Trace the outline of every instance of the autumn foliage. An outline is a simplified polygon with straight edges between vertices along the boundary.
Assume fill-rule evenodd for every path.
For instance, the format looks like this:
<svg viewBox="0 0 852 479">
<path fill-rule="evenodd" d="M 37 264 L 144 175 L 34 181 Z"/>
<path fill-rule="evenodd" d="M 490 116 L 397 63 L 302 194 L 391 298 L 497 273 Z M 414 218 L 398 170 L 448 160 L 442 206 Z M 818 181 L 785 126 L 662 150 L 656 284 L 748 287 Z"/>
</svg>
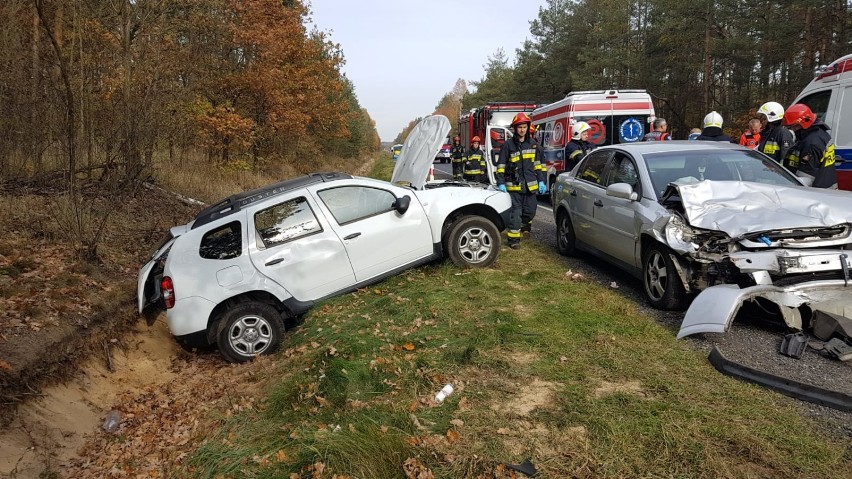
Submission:
<svg viewBox="0 0 852 479">
<path fill-rule="evenodd" d="M 339 70 L 344 60 L 341 49 L 321 31 L 308 31 L 309 10 L 302 0 L 5 0 L 0 6 L 0 120 L 0 179 L 37 176 L 56 171 L 75 171 L 70 180 L 93 174 L 134 178 L 144 174 L 159 159 L 171 159 L 185 151 L 201 151 L 215 167 L 237 162 L 256 168 L 274 164 L 316 162 L 314 156 L 354 157 L 379 148 L 379 139 L 371 119 L 358 103 L 353 87 Z"/>
</svg>

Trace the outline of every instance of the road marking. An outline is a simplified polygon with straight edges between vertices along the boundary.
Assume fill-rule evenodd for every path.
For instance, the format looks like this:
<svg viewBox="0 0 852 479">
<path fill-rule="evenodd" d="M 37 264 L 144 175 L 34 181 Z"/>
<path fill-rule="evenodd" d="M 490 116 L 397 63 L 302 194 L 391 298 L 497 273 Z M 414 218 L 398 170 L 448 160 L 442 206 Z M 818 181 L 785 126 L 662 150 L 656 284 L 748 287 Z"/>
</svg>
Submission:
<svg viewBox="0 0 852 479">
<path fill-rule="evenodd" d="M 552 208 L 545 206 L 539 203 L 538 208 L 541 208 L 551 212 L 553 212 Z"/>
</svg>

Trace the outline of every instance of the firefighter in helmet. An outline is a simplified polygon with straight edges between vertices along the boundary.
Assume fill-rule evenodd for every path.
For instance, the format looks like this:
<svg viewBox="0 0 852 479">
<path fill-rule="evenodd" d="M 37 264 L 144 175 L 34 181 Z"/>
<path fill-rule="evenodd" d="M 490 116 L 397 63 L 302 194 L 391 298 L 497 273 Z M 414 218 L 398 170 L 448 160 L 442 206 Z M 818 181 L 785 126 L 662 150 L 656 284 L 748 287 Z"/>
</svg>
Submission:
<svg viewBox="0 0 852 479">
<path fill-rule="evenodd" d="M 572 140 L 566 145 L 564 157 L 565 159 L 565 171 L 571 171 L 577 164 L 584 157 L 595 148 L 595 145 L 588 141 L 591 128 L 589 124 L 583 121 L 579 121 L 572 126 Z"/>
<path fill-rule="evenodd" d="M 464 148 L 461 144 L 460 136 L 455 136 L 453 139 L 453 143 L 451 151 L 451 155 L 453 178 L 457 180 L 462 180 L 465 158 L 465 152 Z"/>
<path fill-rule="evenodd" d="M 700 141 L 717 141 L 734 143 L 733 139 L 722 131 L 723 119 L 719 113 L 715 111 L 712 111 L 704 117 L 702 133 L 696 138 Z"/>
<path fill-rule="evenodd" d="M 821 121 L 817 120 L 816 116 L 806 104 L 794 104 L 784 114 L 784 126 L 788 127 L 795 133 L 797 141 L 790 149 L 785 159 L 784 166 L 793 171 L 800 177 L 810 178 L 812 182 L 811 186 L 819 188 L 837 189 L 837 177 L 835 167 L 835 152 L 834 143 L 828 131 L 829 127 Z"/>
<path fill-rule="evenodd" d="M 465 158 L 463 174 L 465 180 L 475 182 L 488 183 L 487 176 L 487 169 L 484 151 L 480 148 L 480 136 L 474 136 L 471 140 L 471 147 L 467 152 Z"/>
<path fill-rule="evenodd" d="M 782 121 L 784 118 L 784 109 L 782 105 L 776 102 L 766 102 L 757 109 L 758 117 L 761 123 L 760 139 L 756 150 L 762 152 L 773 159 L 781 165 L 794 141 L 794 137 L 791 131 L 782 125 Z"/>
<path fill-rule="evenodd" d="M 529 130 L 532 120 L 523 112 L 514 115 L 511 126 L 514 130 L 514 136 L 505 142 L 500 151 L 495 175 L 499 190 L 510 193 L 512 203 L 509 216 L 508 233 L 508 246 L 514 249 L 519 249 L 522 231 L 531 231 L 531 225 L 537 209 L 537 194 L 547 194 L 547 186 L 545 182 L 546 168 L 541 161 L 541 154 L 538 142 L 531 136 Z"/>
</svg>

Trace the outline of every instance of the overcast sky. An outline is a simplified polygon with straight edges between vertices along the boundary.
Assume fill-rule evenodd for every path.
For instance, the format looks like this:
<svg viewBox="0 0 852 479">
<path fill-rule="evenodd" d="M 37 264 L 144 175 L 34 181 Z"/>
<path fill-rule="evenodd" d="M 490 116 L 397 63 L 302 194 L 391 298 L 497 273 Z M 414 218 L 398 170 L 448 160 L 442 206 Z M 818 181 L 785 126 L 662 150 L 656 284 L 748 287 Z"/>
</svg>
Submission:
<svg viewBox="0 0 852 479">
<path fill-rule="evenodd" d="M 352 0 L 311 0 L 312 19 L 317 28 L 330 33 L 332 41 L 340 44 L 346 60 L 343 71 L 354 84 L 359 101 L 375 121 L 381 141 L 391 141 L 412 120 L 432 113 L 442 96 L 451 91 L 457 79 L 476 81 L 483 79 L 483 66 L 501 47 L 513 64 L 516 50 L 529 37 L 529 21 L 537 17 L 539 8 L 546 5 L 546 0 L 373 0 L 361 2 Z"/>
</svg>

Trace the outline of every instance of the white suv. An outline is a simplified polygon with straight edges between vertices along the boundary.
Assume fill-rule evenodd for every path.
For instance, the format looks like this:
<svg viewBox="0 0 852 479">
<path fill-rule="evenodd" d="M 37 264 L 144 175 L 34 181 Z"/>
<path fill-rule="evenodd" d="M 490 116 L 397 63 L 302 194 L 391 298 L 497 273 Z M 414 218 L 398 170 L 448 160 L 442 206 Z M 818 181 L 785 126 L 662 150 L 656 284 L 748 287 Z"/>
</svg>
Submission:
<svg viewBox="0 0 852 479">
<path fill-rule="evenodd" d="M 357 289 L 408 269 L 447 256 L 461 267 L 487 267 L 495 261 L 501 246 L 500 232 L 506 227 L 510 205 L 509 195 L 488 187 L 447 182 L 426 183 L 427 172 L 451 125 L 443 115 L 424 118 L 407 138 L 390 183 L 341 173 L 315 173 L 226 198 L 202 211 L 191 223 L 172 228 L 166 240 L 139 272 L 138 281 L 138 308 L 149 320 L 165 307 L 170 331 L 184 348 L 207 348 L 215 343 L 226 360 L 241 362 L 277 350 L 285 329 L 285 320 L 297 318 L 319 300 Z"/>
</svg>

